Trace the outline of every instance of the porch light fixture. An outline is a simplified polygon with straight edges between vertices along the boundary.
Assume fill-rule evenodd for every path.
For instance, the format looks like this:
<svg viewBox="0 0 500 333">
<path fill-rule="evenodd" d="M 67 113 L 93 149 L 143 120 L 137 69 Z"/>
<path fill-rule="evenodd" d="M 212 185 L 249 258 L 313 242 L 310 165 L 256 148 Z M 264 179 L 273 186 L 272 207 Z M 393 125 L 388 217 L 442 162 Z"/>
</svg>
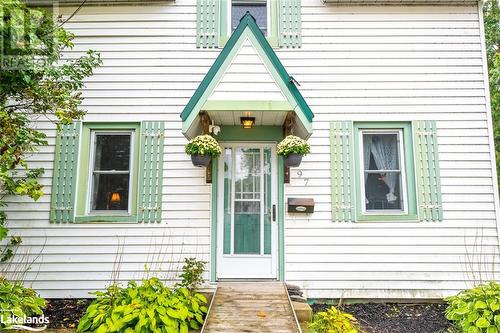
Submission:
<svg viewBox="0 0 500 333">
<path fill-rule="evenodd" d="M 242 124 L 244 129 L 250 129 L 254 126 L 255 122 L 255 117 L 240 117 L 241 124 Z"/>
</svg>

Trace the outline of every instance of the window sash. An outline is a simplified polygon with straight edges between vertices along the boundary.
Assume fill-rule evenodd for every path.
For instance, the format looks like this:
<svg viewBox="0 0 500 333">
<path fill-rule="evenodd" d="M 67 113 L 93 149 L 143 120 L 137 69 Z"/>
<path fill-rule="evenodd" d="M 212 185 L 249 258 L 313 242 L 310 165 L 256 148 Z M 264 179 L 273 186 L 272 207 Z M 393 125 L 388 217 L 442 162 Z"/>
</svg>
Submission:
<svg viewBox="0 0 500 333">
<path fill-rule="evenodd" d="M 237 4 L 246 5 L 256 4 L 257 5 L 262 4 L 266 4 L 266 19 L 267 23 L 265 36 L 268 37 L 272 34 L 270 30 L 271 28 L 271 0 L 244 1 L 233 1 Z M 233 31 L 232 22 L 232 14 L 233 0 L 228 0 L 227 16 L 226 21 L 227 19 L 227 28 L 226 35 L 230 37 Z"/>
<path fill-rule="evenodd" d="M 133 173 L 133 160 L 135 152 L 134 149 L 134 138 L 135 130 L 119 130 L 115 131 L 109 130 L 91 130 L 90 157 L 90 162 L 88 182 L 87 187 L 88 188 L 86 201 L 87 211 L 86 209 L 88 215 L 125 215 L 130 216 L 132 207 L 132 191 L 133 181 L 132 177 Z M 100 174 L 129 174 L 128 201 L 127 210 L 92 210 L 94 186 L 94 176 Z M 97 135 L 130 135 L 129 170 L 95 170 L 96 142 Z"/>
<path fill-rule="evenodd" d="M 360 169 L 359 167 L 360 175 L 361 194 L 360 198 L 364 201 L 361 204 L 362 215 L 408 215 L 408 197 L 406 181 L 404 148 L 403 129 L 359 129 L 359 144 L 360 148 L 359 151 Z M 371 210 L 367 209 L 364 200 L 366 200 L 365 174 L 376 174 L 385 173 L 387 172 L 396 172 L 400 173 L 399 179 L 401 191 L 400 195 L 403 206 L 402 209 L 393 209 Z M 364 143 L 363 136 L 372 134 L 396 134 L 397 138 L 398 156 L 399 158 L 398 163 L 401 169 L 393 170 L 369 170 L 365 169 L 364 152 Z"/>
</svg>

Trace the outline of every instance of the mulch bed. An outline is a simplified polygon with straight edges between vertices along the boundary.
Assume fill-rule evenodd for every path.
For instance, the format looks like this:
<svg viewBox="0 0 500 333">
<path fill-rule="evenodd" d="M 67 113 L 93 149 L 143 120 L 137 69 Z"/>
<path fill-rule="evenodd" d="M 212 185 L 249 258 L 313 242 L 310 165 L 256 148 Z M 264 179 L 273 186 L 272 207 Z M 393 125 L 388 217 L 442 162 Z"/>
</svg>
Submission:
<svg viewBox="0 0 500 333">
<path fill-rule="evenodd" d="M 67 328 L 71 329 L 76 328 L 81 317 L 82 317 L 91 301 L 91 299 L 48 299 L 46 308 L 44 311 L 44 315 L 48 317 L 50 322 L 49 323 L 48 328 L 53 329 L 62 329 Z"/>
<path fill-rule="evenodd" d="M 365 303 L 361 304 L 346 304 L 342 306 L 343 311 L 353 314 L 358 320 L 362 327 L 364 333 L 444 333 L 450 325 L 449 321 L 444 317 L 444 311 L 447 304 L 411 304 L 389 303 Z M 49 299 L 44 314 L 50 318 L 49 329 L 73 329 L 77 327 L 79 320 L 92 300 L 90 299 Z M 315 313 L 327 309 L 330 305 L 322 304 L 314 304 L 312 307 Z"/>
<path fill-rule="evenodd" d="M 411 304 L 389 303 L 365 303 L 363 304 L 346 304 L 342 306 L 342 310 L 355 316 L 361 325 L 364 333 L 441 333 L 446 331 L 450 326 L 450 322 L 444 317 L 444 311 L 446 308 L 446 304 Z M 314 304 L 312 307 L 315 313 L 327 309 L 330 305 L 320 304 Z"/>
</svg>

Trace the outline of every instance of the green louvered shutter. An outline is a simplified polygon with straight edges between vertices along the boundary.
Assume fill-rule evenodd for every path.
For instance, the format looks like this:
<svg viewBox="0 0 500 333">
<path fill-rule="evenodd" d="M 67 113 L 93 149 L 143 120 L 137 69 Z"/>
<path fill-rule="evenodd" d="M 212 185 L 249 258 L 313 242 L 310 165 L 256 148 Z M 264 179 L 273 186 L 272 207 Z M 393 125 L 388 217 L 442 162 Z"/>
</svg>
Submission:
<svg viewBox="0 0 500 333">
<path fill-rule="evenodd" d="M 197 0 L 197 47 L 218 47 L 218 35 L 219 13 L 219 0 Z"/>
<path fill-rule="evenodd" d="M 279 45 L 282 47 L 300 47 L 302 42 L 301 25 L 301 0 L 279 0 L 280 4 L 279 15 Z"/>
<path fill-rule="evenodd" d="M 442 206 L 439 163 L 438 152 L 438 147 L 435 121 L 413 121 L 413 128 L 415 147 L 415 154 L 416 172 L 418 199 L 418 205 L 419 219 L 422 221 L 438 221 L 442 220 Z"/>
<path fill-rule="evenodd" d="M 81 122 L 73 122 L 73 124 L 67 125 L 61 125 L 60 129 L 57 134 L 55 156 L 53 172 L 52 192 L 50 216 L 51 223 L 70 223 L 74 222 L 74 213 L 77 173 L 79 142 L 81 127 Z"/>
<path fill-rule="evenodd" d="M 146 121 L 141 123 L 140 156 L 138 190 L 138 222 L 143 222 L 147 223 L 154 222 L 161 222 L 162 194 L 163 172 L 164 133 L 164 122 Z"/>
<path fill-rule="evenodd" d="M 332 122 L 330 127 L 331 151 L 331 170 L 332 192 L 332 219 L 337 222 L 350 222 L 355 220 L 354 193 L 354 166 L 353 143 L 353 123 L 349 121 L 343 121 L 341 122 Z"/>
</svg>

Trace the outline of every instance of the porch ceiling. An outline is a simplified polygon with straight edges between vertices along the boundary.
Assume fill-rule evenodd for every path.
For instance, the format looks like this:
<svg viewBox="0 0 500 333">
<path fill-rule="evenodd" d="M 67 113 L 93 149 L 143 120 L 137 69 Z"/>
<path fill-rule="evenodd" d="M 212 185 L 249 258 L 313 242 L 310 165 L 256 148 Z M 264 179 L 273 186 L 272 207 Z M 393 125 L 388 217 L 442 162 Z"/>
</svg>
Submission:
<svg viewBox="0 0 500 333">
<path fill-rule="evenodd" d="M 213 121 L 217 124 L 222 125 L 228 125 L 233 126 L 240 125 L 240 118 L 245 116 L 256 117 L 255 126 L 280 126 L 284 123 L 287 113 L 278 111 L 209 111 L 208 114 Z"/>
</svg>

